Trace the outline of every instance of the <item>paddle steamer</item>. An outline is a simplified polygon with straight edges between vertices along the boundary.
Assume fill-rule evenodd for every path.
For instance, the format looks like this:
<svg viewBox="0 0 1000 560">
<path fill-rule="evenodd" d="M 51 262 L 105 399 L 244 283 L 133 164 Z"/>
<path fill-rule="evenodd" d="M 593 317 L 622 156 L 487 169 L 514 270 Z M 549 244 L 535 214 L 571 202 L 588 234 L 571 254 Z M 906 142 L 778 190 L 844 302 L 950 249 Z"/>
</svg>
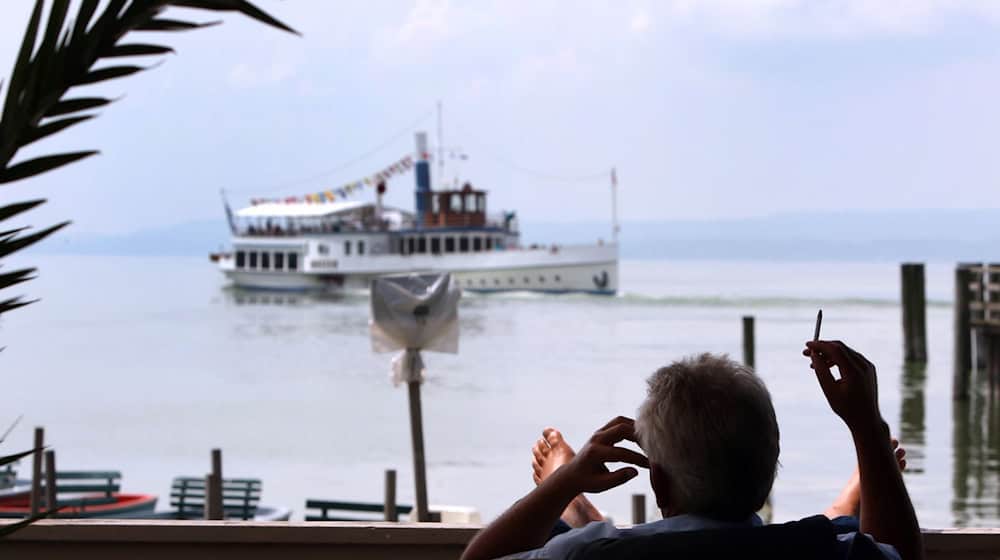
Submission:
<svg viewBox="0 0 1000 560">
<path fill-rule="evenodd" d="M 211 256 L 235 287 L 253 289 L 335 292 L 349 290 L 367 290 L 371 279 L 380 275 L 413 272 L 452 272 L 464 290 L 479 292 L 529 291 L 533 292 L 615 294 L 618 288 L 618 247 L 615 240 L 587 245 L 522 245 L 516 213 L 487 214 L 487 193 L 467 183 L 458 189 L 432 190 L 426 133 L 416 134 L 415 179 L 415 209 L 411 211 L 383 206 L 384 183 L 377 186 L 374 201 L 261 201 L 229 214 L 232 231 L 232 251 Z"/>
</svg>

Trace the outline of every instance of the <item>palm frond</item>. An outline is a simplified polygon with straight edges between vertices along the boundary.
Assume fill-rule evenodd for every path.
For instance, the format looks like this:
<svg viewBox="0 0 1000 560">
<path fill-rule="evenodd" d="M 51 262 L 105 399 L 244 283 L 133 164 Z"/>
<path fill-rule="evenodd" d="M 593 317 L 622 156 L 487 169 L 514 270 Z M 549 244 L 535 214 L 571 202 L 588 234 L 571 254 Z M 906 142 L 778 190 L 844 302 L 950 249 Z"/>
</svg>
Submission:
<svg viewBox="0 0 1000 560">
<path fill-rule="evenodd" d="M 69 0 L 52 0 L 43 26 L 44 0 L 36 0 L 9 79 L 0 117 L 0 185 L 33 177 L 97 154 L 96 149 L 41 156 L 18 162 L 13 161 L 21 148 L 89 120 L 96 115 L 84 112 L 107 106 L 112 100 L 99 97 L 68 98 L 67 94 L 73 87 L 105 82 L 142 72 L 150 67 L 125 64 L 97 67 L 102 61 L 125 57 L 166 55 L 173 52 L 172 48 L 156 44 L 123 42 L 128 33 L 143 31 L 187 31 L 214 25 L 218 22 L 194 23 L 162 16 L 169 7 L 191 8 L 206 11 L 239 13 L 275 28 L 297 34 L 295 30 L 245 0 L 107 0 L 102 10 L 100 0 L 81 0 L 72 18 Z M 38 242 L 65 226 L 68 221 L 26 236 L 21 229 L 12 229 L 0 235 L 0 258 Z M 44 201 L 30 201 L 0 208 L 0 223 L 36 206 Z M 0 275 L 0 288 L 26 281 L 34 276 L 33 269 Z M 0 300 L 0 314 L 32 302 L 19 298 Z"/>
</svg>

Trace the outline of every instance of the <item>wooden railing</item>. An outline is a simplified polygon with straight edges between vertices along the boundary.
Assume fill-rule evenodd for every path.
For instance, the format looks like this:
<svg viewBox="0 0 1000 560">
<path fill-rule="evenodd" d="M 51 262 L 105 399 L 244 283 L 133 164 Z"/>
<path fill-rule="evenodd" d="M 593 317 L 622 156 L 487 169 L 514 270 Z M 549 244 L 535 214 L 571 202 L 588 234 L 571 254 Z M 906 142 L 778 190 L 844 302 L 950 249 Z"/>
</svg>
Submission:
<svg viewBox="0 0 1000 560">
<path fill-rule="evenodd" d="M 264 523 L 221 521 L 80 520 L 44 520 L 24 529 L 0 541 L 0 558 L 99 558 L 103 560 L 134 560 L 138 558 L 153 560 L 199 560 L 203 559 L 236 560 L 291 558 L 298 560 L 340 558 L 367 559 L 398 558 L 436 560 L 457 558 L 478 527 L 431 523 L 423 524 L 321 522 Z M 924 531 L 927 558 L 964 560 L 995 558 L 1000 554 L 1000 529 L 946 529 Z"/>
</svg>

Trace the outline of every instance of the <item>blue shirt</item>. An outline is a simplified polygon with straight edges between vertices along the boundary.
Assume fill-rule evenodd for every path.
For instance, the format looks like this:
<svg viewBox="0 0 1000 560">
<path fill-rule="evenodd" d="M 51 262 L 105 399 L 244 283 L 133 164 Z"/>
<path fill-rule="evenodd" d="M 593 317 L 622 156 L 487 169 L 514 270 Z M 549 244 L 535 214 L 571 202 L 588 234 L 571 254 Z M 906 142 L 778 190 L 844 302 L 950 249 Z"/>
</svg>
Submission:
<svg viewBox="0 0 1000 560">
<path fill-rule="evenodd" d="M 509 559 L 564 559 L 576 548 L 601 538 L 627 538 L 631 536 L 643 536 L 661 533 L 761 526 L 762 522 L 756 514 L 745 521 L 739 522 L 720 521 L 696 515 L 684 514 L 630 527 L 618 528 L 606 521 L 592 522 L 581 528 L 570 530 L 551 539 L 541 548 L 503 557 Z M 858 537 L 859 533 L 853 532 L 838 535 L 839 557 L 846 558 L 853 539 Z M 897 551 L 890 545 L 878 543 L 873 540 L 888 560 L 901 560 Z M 860 538 L 872 538 L 862 533 Z"/>
</svg>

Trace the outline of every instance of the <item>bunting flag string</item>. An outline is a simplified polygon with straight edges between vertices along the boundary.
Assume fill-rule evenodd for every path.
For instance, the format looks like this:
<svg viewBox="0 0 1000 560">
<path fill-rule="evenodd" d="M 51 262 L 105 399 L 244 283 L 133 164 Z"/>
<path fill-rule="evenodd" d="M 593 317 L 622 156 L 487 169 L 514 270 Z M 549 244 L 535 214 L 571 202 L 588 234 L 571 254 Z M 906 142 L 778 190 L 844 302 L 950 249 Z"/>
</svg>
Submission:
<svg viewBox="0 0 1000 560">
<path fill-rule="evenodd" d="M 332 202 L 346 198 L 352 194 L 367 187 L 376 186 L 394 176 L 405 173 L 412 169 L 414 165 L 412 155 L 402 158 L 379 171 L 356 181 L 352 181 L 341 186 L 299 196 L 291 196 L 283 198 L 251 198 L 251 206 L 265 203 L 319 203 Z"/>
</svg>

